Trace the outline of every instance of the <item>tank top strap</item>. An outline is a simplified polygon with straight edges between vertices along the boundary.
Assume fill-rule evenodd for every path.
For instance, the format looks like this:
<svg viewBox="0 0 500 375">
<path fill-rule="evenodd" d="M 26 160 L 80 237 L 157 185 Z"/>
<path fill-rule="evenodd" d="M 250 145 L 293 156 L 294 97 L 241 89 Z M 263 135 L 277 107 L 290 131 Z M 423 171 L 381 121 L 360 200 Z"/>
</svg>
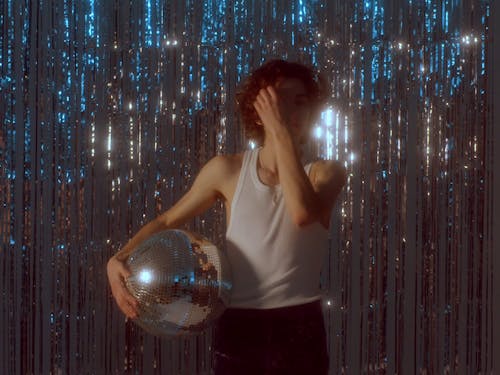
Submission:
<svg viewBox="0 0 500 375">
<path fill-rule="evenodd" d="M 252 149 L 246 149 L 243 154 L 242 163 L 240 171 L 235 190 L 231 204 L 230 210 L 231 210 L 229 223 L 227 224 L 226 237 L 232 225 L 234 214 L 235 207 L 238 203 L 240 198 L 241 192 L 244 186 L 251 177 L 249 175 L 252 158 Z"/>
</svg>

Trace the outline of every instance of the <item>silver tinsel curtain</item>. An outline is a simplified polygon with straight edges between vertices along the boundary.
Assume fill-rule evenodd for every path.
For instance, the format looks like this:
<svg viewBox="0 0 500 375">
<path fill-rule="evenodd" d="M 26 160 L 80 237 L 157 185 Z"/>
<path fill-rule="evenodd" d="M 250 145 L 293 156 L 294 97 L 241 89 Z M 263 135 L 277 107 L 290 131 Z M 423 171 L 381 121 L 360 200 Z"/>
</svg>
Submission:
<svg viewBox="0 0 500 375">
<path fill-rule="evenodd" d="M 322 275 L 332 374 L 386 373 L 391 374 L 500 374 L 500 248 L 500 198 L 493 193 L 500 188 L 500 131 L 493 126 L 500 119 L 498 66 L 499 12 L 494 1 L 422 0 L 314 0 L 266 1 L 248 0 L 40 1 L 4 0 L 0 2 L 0 120 L 0 300 L 0 374 L 210 374 L 212 331 L 188 339 L 162 340 L 149 335 L 125 320 L 112 300 L 105 272 L 106 261 L 143 225 L 170 207 L 186 192 L 203 163 L 216 154 L 237 152 L 254 145 L 243 137 L 241 123 L 235 111 L 235 89 L 242 78 L 267 59 L 277 57 L 315 65 L 331 83 L 332 95 L 308 146 L 309 156 L 341 160 L 349 170 L 348 182 L 332 215 L 330 260 Z M 224 247 L 225 217 L 221 203 L 187 225 Z"/>
</svg>

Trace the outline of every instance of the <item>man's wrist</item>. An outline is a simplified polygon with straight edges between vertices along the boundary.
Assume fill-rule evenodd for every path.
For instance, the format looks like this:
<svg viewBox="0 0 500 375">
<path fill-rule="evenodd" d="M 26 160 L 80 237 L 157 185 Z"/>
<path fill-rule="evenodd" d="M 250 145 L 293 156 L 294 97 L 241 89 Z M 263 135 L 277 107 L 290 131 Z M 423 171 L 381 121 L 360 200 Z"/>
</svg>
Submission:
<svg viewBox="0 0 500 375">
<path fill-rule="evenodd" d="M 120 261 L 126 261 L 128 258 L 130 254 L 130 251 L 126 246 L 112 256 L 114 257 L 114 258 Z"/>
<path fill-rule="evenodd" d="M 286 139 L 291 139 L 291 135 L 289 129 L 284 124 L 280 123 L 272 128 L 270 132 L 273 138 L 277 140 Z"/>
</svg>

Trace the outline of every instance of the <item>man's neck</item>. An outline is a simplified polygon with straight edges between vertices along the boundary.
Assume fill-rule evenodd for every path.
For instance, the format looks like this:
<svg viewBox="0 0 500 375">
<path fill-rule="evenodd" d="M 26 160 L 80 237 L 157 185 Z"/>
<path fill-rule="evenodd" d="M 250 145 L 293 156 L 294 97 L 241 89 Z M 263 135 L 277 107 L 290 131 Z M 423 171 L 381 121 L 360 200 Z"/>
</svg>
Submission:
<svg viewBox="0 0 500 375">
<path fill-rule="evenodd" d="M 268 143 L 263 145 L 258 152 L 258 158 L 257 162 L 259 168 L 265 170 L 269 174 L 277 176 L 279 175 L 277 161 L 275 153 L 273 147 Z"/>
</svg>

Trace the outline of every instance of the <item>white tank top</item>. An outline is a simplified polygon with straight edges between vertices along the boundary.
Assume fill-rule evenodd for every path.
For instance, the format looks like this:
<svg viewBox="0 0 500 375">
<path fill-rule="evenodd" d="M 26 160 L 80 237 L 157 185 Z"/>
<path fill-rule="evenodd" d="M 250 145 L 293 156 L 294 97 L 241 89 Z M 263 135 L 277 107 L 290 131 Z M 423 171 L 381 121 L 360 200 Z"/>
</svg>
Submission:
<svg viewBox="0 0 500 375">
<path fill-rule="evenodd" d="M 292 221 L 285 204 L 281 186 L 277 185 L 273 187 L 263 184 L 258 177 L 257 170 L 258 148 L 244 152 L 242 165 L 231 207 L 230 221 L 226 233 L 227 255 L 231 266 L 233 281 L 232 295 L 229 307 L 254 308 L 264 309 L 296 305 L 311 302 L 322 297 L 320 289 L 320 272 L 327 253 L 328 245 L 328 231 L 318 221 L 299 229 Z M 311 163 L 305 165 L 305 173 L 309 174 Z"/>
</svg>

